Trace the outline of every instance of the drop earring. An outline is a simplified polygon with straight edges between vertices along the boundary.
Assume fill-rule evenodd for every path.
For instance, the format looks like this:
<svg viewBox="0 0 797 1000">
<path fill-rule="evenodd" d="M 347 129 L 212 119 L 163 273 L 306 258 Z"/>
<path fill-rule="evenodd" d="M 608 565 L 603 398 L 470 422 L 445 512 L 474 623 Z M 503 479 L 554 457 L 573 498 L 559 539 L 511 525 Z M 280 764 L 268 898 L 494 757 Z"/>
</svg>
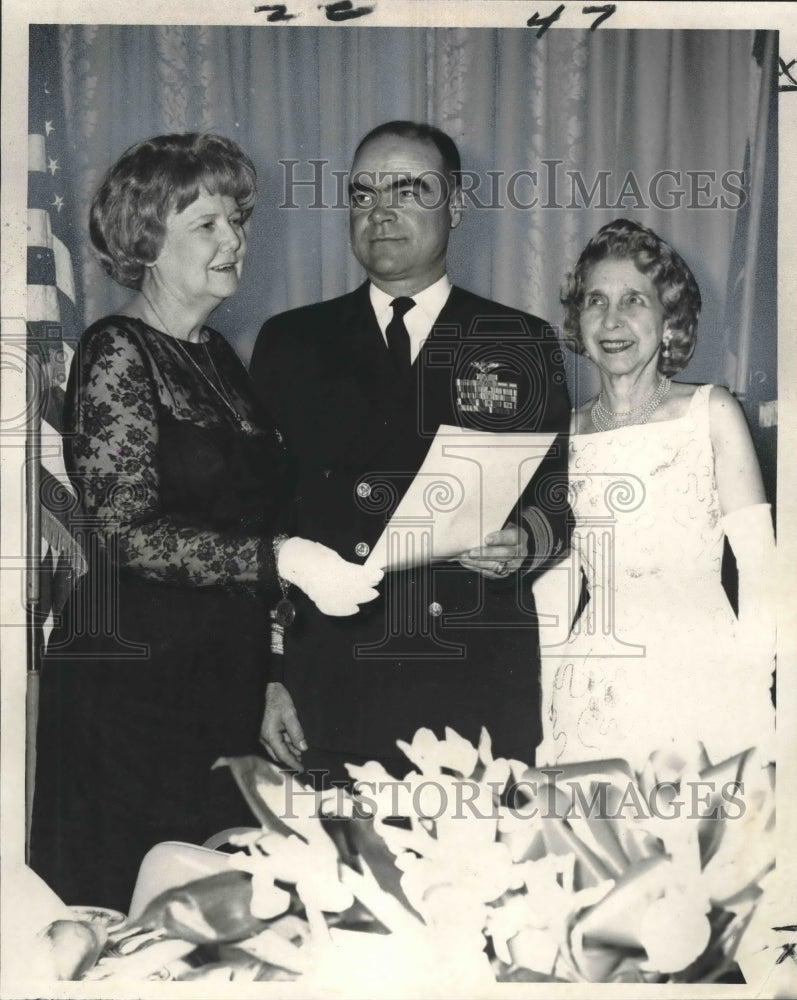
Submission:
<svg viewBox="0 0 797 1000">
<path fill-rule="evenodd" d="M 671 357 L 670 344 L 670 339 L 671 338 L 667 337 L 662 340 L 661 349 L 661 358 L 665 361 L 669 361 Z"/>
</svg>

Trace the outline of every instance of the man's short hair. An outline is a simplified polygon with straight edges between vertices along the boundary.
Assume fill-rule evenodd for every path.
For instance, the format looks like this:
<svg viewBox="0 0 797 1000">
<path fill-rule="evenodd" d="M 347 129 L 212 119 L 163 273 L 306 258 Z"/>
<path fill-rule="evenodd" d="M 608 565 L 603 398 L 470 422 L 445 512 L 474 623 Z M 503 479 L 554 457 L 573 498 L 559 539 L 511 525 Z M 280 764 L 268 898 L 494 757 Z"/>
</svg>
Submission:
<svg viewBox="0 0 797 1000">
<path fill-rule="evenodd" d="M 441 156 L 445 170 L 449 173 L 454 182 L 455 188 L 461 185 L 461 157 L 455 141 L 444 131 L 430 124 L 405 120 L 394 120 L 379 125 L 366 134 L 360 141 L 355 151 L 354 160 L 358 156 L 363 147 L 371 141 L 384 136 L 393 136 L 404 139 L 424 141 L 433 144 Z"/>
</svg>

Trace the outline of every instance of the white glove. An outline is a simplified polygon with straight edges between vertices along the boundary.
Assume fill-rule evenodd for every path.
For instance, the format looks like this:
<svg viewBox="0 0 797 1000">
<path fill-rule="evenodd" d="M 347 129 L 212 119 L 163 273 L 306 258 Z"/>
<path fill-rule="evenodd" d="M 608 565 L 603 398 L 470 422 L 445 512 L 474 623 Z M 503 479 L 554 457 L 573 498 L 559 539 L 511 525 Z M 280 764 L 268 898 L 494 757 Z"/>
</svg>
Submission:
<svg viewBox="0 0 797 1000">
<path fill-rule="evenodd" d="M 357 613 L 360 605 L 374 600 L 379 594 L 375 587 L 383 579 L 383 571 L 346 561 L 333 550 L 322 544 L 299 537 L 290 537 L 279 547 L 277 555 L 277 569 L 280 576 L 306 593 L 322 613 L 332 616 L 349 616 Z"/>
<path fill-rule="evenodd" d="M 739 636 L 746 654 L 755 662 L 768 662 L 774 658 L 776 647 L 776 604 L 777 598 L 776 579 L 775 542 L 769 504 L 756 504 L 735 510 L 722 518 L 721 524 L 733 551 L 738 570 L 738 610 Z"/>
</svg>

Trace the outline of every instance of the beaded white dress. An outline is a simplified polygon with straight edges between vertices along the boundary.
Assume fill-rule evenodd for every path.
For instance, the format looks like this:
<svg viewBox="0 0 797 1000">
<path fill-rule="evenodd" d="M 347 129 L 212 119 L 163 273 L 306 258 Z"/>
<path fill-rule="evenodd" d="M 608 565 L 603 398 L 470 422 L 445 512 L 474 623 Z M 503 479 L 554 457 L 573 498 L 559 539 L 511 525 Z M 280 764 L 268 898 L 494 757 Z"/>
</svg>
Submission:
<svg viewBox="0 0 797 1000">
<path fill-rule="evenodd" d="M 772 663 L 745 663 L 737 639 L 737 620 L 721 583 L 723 536 L 709 421 L 710 384 L 697 388 L 682 418 L 571 437 L 569 459 L 571 499 L 576 521 L 572 550 L 587 579 L 591 599 L 563 645 L 542 650 L 543 742 L 537 752 L 537 765 L 621 757 L 640 771 L 651 752 L 703 743 L 713 763 L 756 744 L 769 755 L 774 734 L 774 712 L 770 697 Z"/>
</svg>

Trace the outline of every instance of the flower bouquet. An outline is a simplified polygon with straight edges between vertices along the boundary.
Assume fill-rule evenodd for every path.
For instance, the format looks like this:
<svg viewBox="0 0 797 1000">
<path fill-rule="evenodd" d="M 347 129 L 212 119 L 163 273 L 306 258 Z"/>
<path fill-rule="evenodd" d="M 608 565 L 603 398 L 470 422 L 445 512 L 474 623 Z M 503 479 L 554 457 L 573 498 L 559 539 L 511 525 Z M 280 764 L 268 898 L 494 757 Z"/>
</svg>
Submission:
<svg viewBox="0 0 797 1000">
<path fill-rule="evenodd" d="M 163 962 L 151 951 L 149 976 L 177 978 L 299 979 L 309 995 L 332 989 L 344 995 L 369 994 L 375 981 L 390 985 L 391 994 L 434 996 L 437 983 L 444 994 L 483 995 L 504 981 L 681 983 L 741 981 L 736 959 L 775 859 L 773 777 L 751 750 L 713 766 L 698 749 L 690 758 L 655 753 L 640 775 L 619 759 L 535 769 L 516 761 L 494 758 L 486 731 L 476 747 L 450 729 L 443 740 L 421 728 L 410 743 L 398 742 L 413 768 L 399 781 L 374 762 L 349 769 L 353 785 L 317 793 L 259 757 L 225 759 L 261 826 L 232 836 L 226 871 L 161 894 L 134 920 L 110 933 L 106 950 L 84 978 L 111 978 L 130 973 L 130 953 L 165 947 Z"/>
</svg>

